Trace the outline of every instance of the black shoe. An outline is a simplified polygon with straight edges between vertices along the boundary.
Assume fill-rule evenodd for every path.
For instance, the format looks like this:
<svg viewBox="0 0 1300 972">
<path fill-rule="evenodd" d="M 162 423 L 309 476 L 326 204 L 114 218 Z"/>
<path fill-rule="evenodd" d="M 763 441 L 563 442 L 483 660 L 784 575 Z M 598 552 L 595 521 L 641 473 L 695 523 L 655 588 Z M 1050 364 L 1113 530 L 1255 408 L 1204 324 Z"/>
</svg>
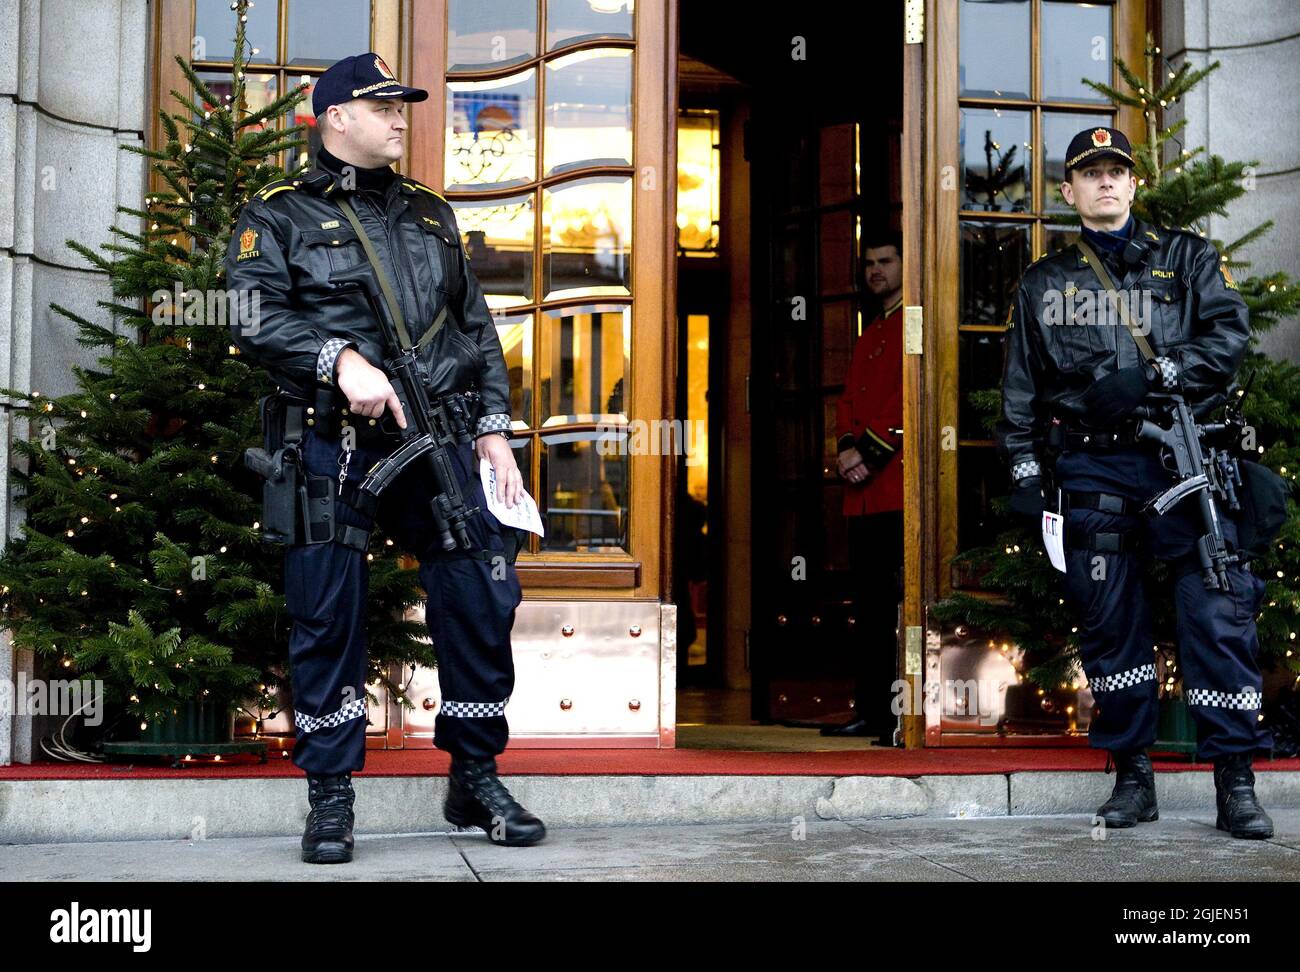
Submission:
<svg viewBox="0 0 1300 972">
<path fill-rule="evenodd" d="M 839 726 L 833 726 L 822 728 L 819 734 L 829 737 L 867 737 L 879 735 L 879 731 L 870 727 L 865 718 L 858 718 Z"/>
<path fill-rule="evenodd" d="M 302 860 L 308 863 L 325 864 L 350 862 L 353 856 L 354 794 L 350 773 L 333 775 L 308 775 L 310 811 L 302 841 Z"/>
<path fill-rule="evenodd" d="M 1247 839 L 1267 839 L 1274 835 L 1273 822 L 1258 802 L 1254 790 L 1255 777 L 1252 769 L 1253 753 L 1241 752 L 1215 758 L 1214 778 L 1216 790 L 1217 815 L 1216 828 L 1229 831 L 1233 837 Z"/>
<path fill-rule="evenodd" d="M 1111 797 L 1097 810 L 1097 815 L 1103 819 L 1108 827 L 1119 828 L 1133 827 L 1139 822 L 1149 822 L 1158 820 L 1158 813 L 1153 769 L 1149 757 L 1144 750 L 1113 751 L 1116 773 L 1116 780 Z"/>
<path fill-rule="evenodd" d="M 493 843 L 508 846 L 527 846 L 541 841 L 547 833 L 543 822 L 520 805 L 511 795 L 497 776 L 495 760 L 460 760 L 453 757 L 449 779 L 449 790 L 444 806 L 444 817 L 457 827 L 476 826 L 482 828 Z"/>
</svg>

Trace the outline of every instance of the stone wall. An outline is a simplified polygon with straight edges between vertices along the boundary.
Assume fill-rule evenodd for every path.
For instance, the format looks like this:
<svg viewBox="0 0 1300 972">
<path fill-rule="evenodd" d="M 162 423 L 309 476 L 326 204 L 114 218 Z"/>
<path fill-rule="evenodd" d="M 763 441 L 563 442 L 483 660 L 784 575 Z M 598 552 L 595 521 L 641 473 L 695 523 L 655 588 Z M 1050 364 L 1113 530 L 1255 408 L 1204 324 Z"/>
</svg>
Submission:
<svg viewBox="0 0 1300 972">
<path fill-rule="evenodd" d="M 1251 191 L 1229 206 L 1229 218 L 1214 217 L 1209 235 L 1227 242 L 1237 238 L 1258 224 L 1271 218 L 1276 224 L 1266 237 L 1240 252 L 1260 273 L 1282 270 L 1300 279 L 1300 4 L 1294 0 L 1162 0 L 1162 51 L 1176 66 L 1188 61 L 1199 67 L 1219 60 L 1222 66 L 1188 94 L 1180 115 L 1186 118 L 1185 146 L 1201 146 L 1227 160 L 1259 160 Z M 1261 340 L 1261 349 L 1273 355 L 1300 361 L 1300 328 L 1294 320 L 1284 322 Z"/>
<path fill-rule="evenodd" d="M 97 353 L 76 345 L 73 325 L 48 307 L 52 300 L 85 317 L 108 323 L 108 315 L 95 302 L 112 298 L 107 278 L 65 245 L 69 238 L 94 248 L 112 240 L 112 225 L 135 232 L 139 221 L 118 217 L 117 205 L 141 206 L 148 164 L 141 156 L 119 150 L 123 144 L 143 145 L 150 100 L 150 3 L 145 0 L 0 0 L 0 385 L 54 396 L 74 389 L 71 364 L 93 364 Z M 14 535 L 22 517 L 12 502 L 11 441 L 27 433 L 4 406 L 0 411 L 0 517 L 6 538 Z M 0 717 L 0 764 L 32 759 L 31 725 Z M 18 667 L 31 671 L 31 657 L 16 658 L 6 642 L 0 642 L 0 679 L 12 680 Z"/>
</svg>

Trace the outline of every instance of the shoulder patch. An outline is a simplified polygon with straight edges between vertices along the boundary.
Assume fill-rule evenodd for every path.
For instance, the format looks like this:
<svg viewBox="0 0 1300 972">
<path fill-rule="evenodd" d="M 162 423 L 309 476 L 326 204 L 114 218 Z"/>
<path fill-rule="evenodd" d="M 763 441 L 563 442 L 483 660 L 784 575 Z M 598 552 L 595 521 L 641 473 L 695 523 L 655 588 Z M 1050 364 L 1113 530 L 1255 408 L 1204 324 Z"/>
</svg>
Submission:
<svg viewBox="0 0 1300 972">
<path fill-rule="evenodd" d="M 251 227 L 246 227 L 239 239 L 240 247 L 237 257 L 237 261 L 242 261 L 260 256 L 260 251 L 257 247 L 258 232 Z"/>
</svg>

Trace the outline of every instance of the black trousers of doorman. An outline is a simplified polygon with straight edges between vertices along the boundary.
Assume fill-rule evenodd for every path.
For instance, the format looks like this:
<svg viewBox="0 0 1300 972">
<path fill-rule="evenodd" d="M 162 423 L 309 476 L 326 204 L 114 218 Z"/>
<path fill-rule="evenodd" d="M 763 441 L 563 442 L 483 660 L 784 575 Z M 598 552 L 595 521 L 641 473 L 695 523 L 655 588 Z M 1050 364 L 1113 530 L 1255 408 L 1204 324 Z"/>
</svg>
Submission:
<svg viewBox="0 0 1300 972">
<path fill-rule="evenodd" d="M 504 709 L 515 685 L 510 635 L 521 592 L 516 569 L 505 560 L 499 521 L 487 510 L 472 445 L 463 444 L 450 451 L 466 503 L 481 509 L 470 521 L 469 534 L 474 548 L 503 554 L 495 561 L 443 554 L 430 508 L 431 488 L 425 470 L 409 467 L 383 492 L 375 517 L 394 543 L 420 560 L 420 580 L 427 594 L 426 623 L 437 657 L 441 700 L 435 722 L 435 745 L 461 758 L 484 759 L 503 752 L 509 735 Z M 294 620 L 289 649 L 297 731 L 293 762 L 309 774 L 332 774 L 361 770 L 365 757 L 368 554 L 336 542 L 291 546 L 285 556 L 285 602 Z M 303 442 L 305 462 L 311 474 L 338 477 L 341 441 L 307 429 Z M 389 438 L 357 444 L 348 467 L 348 482 L 358 482 L 374 462 L 392 450 L 395 440 Z M 335 512 L 340 522 L 370 530 L 370 520 L 340 501 Z"/>
<path fill-rule="evenodd" d="M 1151 622 L 1142 577 L 1142 557 L 1149 556 L 1171 561 L 1192 552 L 1197 538 L 1205 532 L 1196 502 L 1187 498 L 1162 517 L 1149 518 L 1137 512 L 1122 515 L 1087 509 L 1070 509 L 1067 533 L 1137 533 L 1143 545 L 1138 551 L 1104 553 L 1067 543 L 1064 587 L 1067 605 L 1077 613 L 1082 666 L 1099 709 L 1088 732 L 1091 747 L 1115 750 L 1148 746 L 1156 740 L 1158 691 Z M 1266 583 L 1239 564 L 1228 570 L 1231 592 L 1206 589 L 1199 570 L 1175 579 L 1176 634 L 1184 694 L 1198 727 L 1198 759 L 1273 747 L 1270 733 L 1258 723 L 1262 687 L 1255 620 Z M 1107 453 L 1064 452 L 1056 462 L 1057 479 L 1066 490 L 1110 493 L 1142 504 L 1175 482 L 1153 451 L 1139 447 Z M 1235 549 L 1236 525 L 1221 508 L 1222 527 L 1229 550 Z"/>
<path fill-rule="evenodd" d="M 897 655 L 898 604 L 902 597 L 903 535 L 903 511 L 886 511 L 847 518 L 850 568 L 854 586 L 853 604 L 857 622 L 855 626 L 855 716 L 865 720 L 871 733 L 883 736 L 890 736 L 899 721 L 892 708 L 896 693 L 892 686 L 899 677 Z"/>
</svg>

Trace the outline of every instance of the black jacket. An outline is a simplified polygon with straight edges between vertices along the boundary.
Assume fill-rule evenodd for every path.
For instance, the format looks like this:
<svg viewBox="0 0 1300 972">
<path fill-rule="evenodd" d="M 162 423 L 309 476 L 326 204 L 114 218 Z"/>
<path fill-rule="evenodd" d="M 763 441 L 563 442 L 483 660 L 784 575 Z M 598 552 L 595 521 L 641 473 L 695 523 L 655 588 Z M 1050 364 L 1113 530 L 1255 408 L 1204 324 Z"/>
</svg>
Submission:
<svg viewBox="0 0 1300 972">
<path fill-rule="evenodd" d="M 229 321 L 234 343 L 284 387 L 301 395 L 333 382 L 333 364 L 345 341 L 378 368 L 385 358 L 378 326 L 360 292 L 337 293 L 329 278 L 331 272 L 367 261 L 361 243 L 335 200 L 346 193 L 398 296 L 411 340 L 417 342 L 444 305 L 449 305 L 447 340 L 438 339 L 425 346 L 421 354 L 435 391 L 480 391 L 478 430 L 509 428 L 510 399 L 507 370 L 500 341 L 479 284 L 467 262 L 452 208 L 442 196 L 409 177 L 396 176 L 387 188 L 381 207 L 377 194 L 347 190 L 338 176 L 318 166 L 302 177 L 270 183 L 245 205 L 231 238 L 225 264 L 230 295 L 257 293 L 260 303 L 255 323 L 247 326 L 232 313 Z"/>
<path fill-rule="evenodd" d="M 1081 399 L 1090 385 L 1104 375 L 1143 364 L 1136 342 L 1115 314 L 1111 326 L 1088 326 L 1088 299 L 1104 295 L 1099 281 L 1075 245 L 1031 264 L 1022 277 L 1009 314 L 1002 385 L 1002 414 L 995 431 L 998 451 L 1016 479 L 1033 472 L 1033 465 L 1044 457 L 1046 431 L 1053 418 L 1087 421 Z M 1146 259 L 1138 266 L 1108 265 L 1117 291 L 1133 295 L 1130 307 L 1150 309 L 1134 316 L 1140 327 L 1150 323 L 1147 338 L 1157 356 L 1166 359 L 1166 384 L 1172 375 L 1189 405 L 1200 415 L 1224 400 L 1246 351 L 1249 337 L 1248 309 L 1214 247 L 1197 234 L 1137 222 L 1132 238 L 1150 245 Z"/>
</svg>

